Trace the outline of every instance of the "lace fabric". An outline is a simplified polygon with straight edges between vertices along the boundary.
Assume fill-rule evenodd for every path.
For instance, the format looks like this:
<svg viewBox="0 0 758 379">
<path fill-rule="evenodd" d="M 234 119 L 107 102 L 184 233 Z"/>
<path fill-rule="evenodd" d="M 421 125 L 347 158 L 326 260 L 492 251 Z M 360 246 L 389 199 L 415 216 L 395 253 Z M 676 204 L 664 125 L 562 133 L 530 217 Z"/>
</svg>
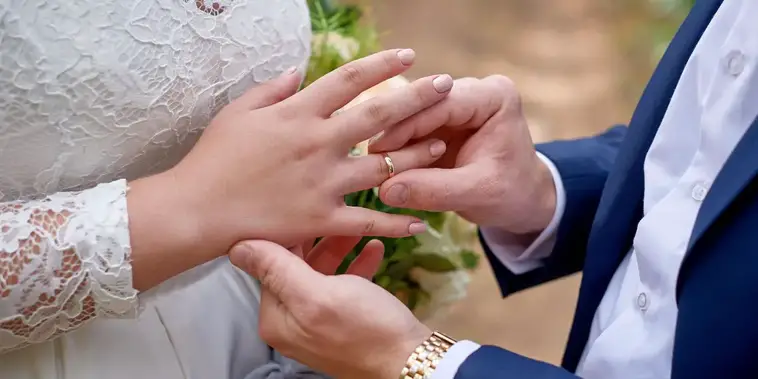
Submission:
<svg viewBox="0 0 758 379">
<path fill-rule="evenodd" d="M 77 328 L 98 317 L 132 317 L 137 311 L 136 292 L 132 289 L 125 181 L 145 176 L 170 168 L 186 154 L 217 111 L 250 87 L 270 79 L 295 66 L 304 68 L 310 51 L 311 30 L 305 0 L 0 0 L 0 201 L 0 320 L 0 353 L 50 339 Z"/>
<path fill-rule="evenodd" d="M 126 181 L 121 180 L 79 192 L 54 194 L 38 201 L 0 203 L 0 308 L 0 353 L 50 339 L 62 333 L 75 329 L 100 316 L 128 317 L 136 315 L 138 307 L 137 292 L 132 285 L 128 223 L 126 204 Z"/>
</svg>

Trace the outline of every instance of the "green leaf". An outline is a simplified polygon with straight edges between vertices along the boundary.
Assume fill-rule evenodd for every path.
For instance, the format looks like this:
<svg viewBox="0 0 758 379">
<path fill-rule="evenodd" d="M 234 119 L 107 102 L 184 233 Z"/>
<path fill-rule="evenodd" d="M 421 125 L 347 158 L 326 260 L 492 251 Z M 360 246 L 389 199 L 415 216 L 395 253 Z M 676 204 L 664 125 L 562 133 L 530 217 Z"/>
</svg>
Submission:
<svg viewBox="0 0 758 379">
<path fill-rule="evenodd" d="M 405 255 L 410 255 L 413 251 L 415 249 L 419 246 L 419 242 L 413 237 L 405 237 L 407 238 L 396 239 L 394 240 L 395 254 L 399 253 Z"/>
<path fill-rule="evenodd" d="M 444 224 L 446 220 L 447 215 L 445 213 L 437 212 L 426 212 L 423 218 L 431 227 L 437 230 L 442 230 Z"/>
<path fill-rule="evenodd" d="M 462 264 L 465 269 L 472 270 L 479 266 L 478 265 L 480 260 L 480 255 L 472 251 L 468 250 L 463 250 L 460 254 Z"/>
<path fill-rule="evenodd" d="M 410 310 L 414 310 L 418 305 L 418 303 L 420 299 L 420 294 L 421 290 L 419 289 L 412 289 L 414 290 L 409 290 L 407 303 L 406 305 Z"/>
<path fill-rule="evenodd" d="M 406 277 L 414 266 L 414 260 L 412 257 L 408 257 L 408 258 L 393 262 L 388 265 L 385 274 L 389 276 L 394 279 L 401 279 Z"/>
<path fill-rule="evenodd" d="M 458 269 L 458 268 L 454 263 L 442 256 L 435 254 L 418 254 L 414 256 L 414 261 L 415 265 L 424 269 L 431 272 L 445 272 L 454 271 Z"/>
<path fill-rule="evenodd" d="M 391 282 L 391 278 L 390 277 L 385 275 L 386 276 L 380 276 L 376 278 L 375 283 L 383 288 L 387 289 L 389 286 Z"/>
</svg>

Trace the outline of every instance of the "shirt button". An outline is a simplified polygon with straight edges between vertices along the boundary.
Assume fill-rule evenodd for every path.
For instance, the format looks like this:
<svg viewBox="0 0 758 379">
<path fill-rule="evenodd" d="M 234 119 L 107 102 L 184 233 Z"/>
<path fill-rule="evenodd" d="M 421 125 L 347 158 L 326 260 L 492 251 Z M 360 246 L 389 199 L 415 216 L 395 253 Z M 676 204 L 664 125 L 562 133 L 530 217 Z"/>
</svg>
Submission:
<svg viewBox="0 0 758 379">
<path fill-rule="evenodd" d="M 698 183 L 693 186 L 691 195 L 693 199 L 699 202 L 703 201 L 707 194 L 708 190 L 706 186 L 701 183 Z"/>
<path fill-rule="evenodd" d="M 639 309 L 643 311 L 647 310 L 650 302 L 646 293 L 645 292 L 641 292 L 637 297 L 636 302 Z"/>
<path fill-rule="evenodd" d="M 745 56 L 741 51 L 733 50 L 726 55 L 724 59 L 724 68 L 727 74 L 734 76 L 739 76 L 744 70 L 746 61 Z"/>
</svg>

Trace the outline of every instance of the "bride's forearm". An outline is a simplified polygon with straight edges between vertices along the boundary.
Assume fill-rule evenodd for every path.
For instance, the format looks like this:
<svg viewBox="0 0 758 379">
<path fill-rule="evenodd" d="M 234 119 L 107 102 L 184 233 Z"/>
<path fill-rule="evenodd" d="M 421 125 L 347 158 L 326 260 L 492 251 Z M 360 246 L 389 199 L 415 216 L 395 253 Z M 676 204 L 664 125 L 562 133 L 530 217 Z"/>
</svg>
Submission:
<svg viewBox="0 0 758 379">
<path fill-rule="evenodd" d="M 218 235 L 203 233 L 202 216 L 188 198 L 186 189 L 179 188 L 170 171 L 165 173 L 130 182 L 127 197 L 127 203 L 129 218 L 129 227 L 132 250 L 131 255 L 134 287 L 141 292 L 153 287 L 174 276 L 222 255 L 225 251 L 223 247 L 225 243 L 219 239 Z"/>
</svg>

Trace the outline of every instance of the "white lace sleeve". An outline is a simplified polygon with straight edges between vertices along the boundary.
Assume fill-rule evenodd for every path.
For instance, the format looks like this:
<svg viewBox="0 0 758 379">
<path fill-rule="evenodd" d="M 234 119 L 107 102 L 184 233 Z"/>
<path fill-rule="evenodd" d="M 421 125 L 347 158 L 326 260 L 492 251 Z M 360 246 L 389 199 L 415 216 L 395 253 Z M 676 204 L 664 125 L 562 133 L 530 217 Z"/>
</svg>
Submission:
<svg viewBox="0 0 758 379">
<path fill-rule="evenodd" d="M 63 192 L 35 201 L 0 203 L 0 353 L 45 341 L 77 328 L 98 317 L 133 317 L 138 311 L 137 291 L 133 288 L 130 258 L 130 246 L 126 200 L 126 181 L 120 180 L 79 192 Z"/>
</svg>

